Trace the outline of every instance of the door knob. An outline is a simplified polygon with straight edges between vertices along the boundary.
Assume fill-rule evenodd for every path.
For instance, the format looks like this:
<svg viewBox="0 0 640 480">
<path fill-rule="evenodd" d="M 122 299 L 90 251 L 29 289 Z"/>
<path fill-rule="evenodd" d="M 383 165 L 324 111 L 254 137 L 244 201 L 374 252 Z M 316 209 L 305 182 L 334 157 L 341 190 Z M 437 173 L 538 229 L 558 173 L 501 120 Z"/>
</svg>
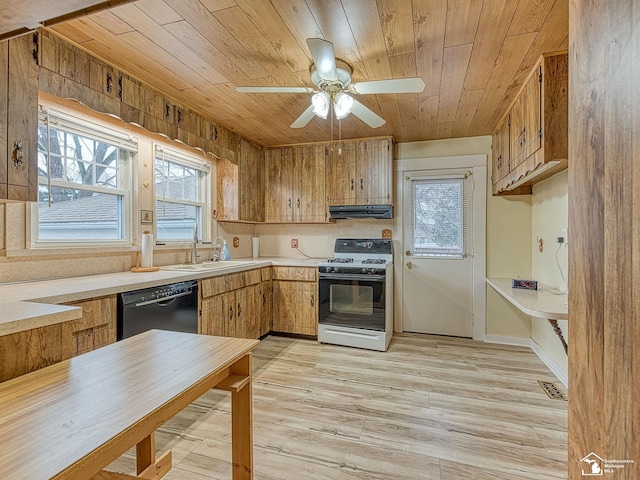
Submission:
<svg viewBox="0 0 640 480">
<path fill-rule="evenodd" d="M 409 250 L 408 249 L 405 253 L 406 256 L 411 256 L 411 251 Z"/>
<path fill-rule="evenodd" d="M 407 268 L 410 270 L 414 267 L 413 266 L 412 261 L 411 263 L 410 261 L 406 263 Z"/>
</svg>

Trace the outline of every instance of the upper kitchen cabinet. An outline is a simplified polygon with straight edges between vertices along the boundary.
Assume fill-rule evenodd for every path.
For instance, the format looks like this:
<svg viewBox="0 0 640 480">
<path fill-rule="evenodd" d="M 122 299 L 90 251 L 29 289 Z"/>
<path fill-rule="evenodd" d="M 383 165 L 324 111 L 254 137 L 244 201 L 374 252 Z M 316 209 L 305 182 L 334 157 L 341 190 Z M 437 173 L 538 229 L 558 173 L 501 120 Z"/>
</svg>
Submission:
<svg viewBox="0 0 640 480">
<path fill-rule="evenodd" d="M 325 201 L 325 159 L 327 152 L 324 144 L 315 143 L 266 149 L 265 155 L 265 222 L 280 223 L 322 223 L 327 221 Z"/>
<path fill-rule="evenodd" d="M 532 185 L 568 167 L 568 55 L 564 53 L 543 55 L 532 71 L 506 114 L 493 134 L 493 168 L 492 172 L 493 194 L 530 194 Z"/>
<path fill-rule="evenodd" d="M 217 214 L 216 218 L 220 221 L 236 221 L 259 222 L 264 220 L 263 193 L 263 174 L 262 149 L 244 140 L 240 140 L 237 153 L 238 163 L 236 164 L 227 159 L 218 160 L 217 171 Z"/>
<path fill-rule="evenodd" d="M 326 172 L 326 185 L 328 205 L 364 205 L 387 204 L 393 203 L 392 177 L 393 141 L 391 137 L 376 138 L 355 140 L 347 140 L 327 145 L 328 150 Z"/>
<path fill-rule="evenodd" d="M 38 65 L 36 60 L 38 56 L 37 35 L 29 35 L 0 43 L 0 201 L 37 201 L 37 145 Z"/>
</svg>

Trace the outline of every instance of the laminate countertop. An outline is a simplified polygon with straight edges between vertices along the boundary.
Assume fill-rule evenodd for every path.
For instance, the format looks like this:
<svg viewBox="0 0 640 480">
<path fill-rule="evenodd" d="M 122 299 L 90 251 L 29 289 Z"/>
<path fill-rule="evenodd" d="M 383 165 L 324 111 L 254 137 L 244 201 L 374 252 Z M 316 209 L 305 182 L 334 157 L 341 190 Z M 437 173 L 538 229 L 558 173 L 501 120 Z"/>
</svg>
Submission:
<svg viewBox="0 0 640 480">
<path fill-rule="evenodd" d="M 228 264 L 219 261 L 213 269 L 197 267 L 192 270 L 184 269 L 179 270 L 174 266 L 161 266 L 159 271 L 151 272 L 124 272 L 64 278 L 31 282 L 13 283 L 0 285 L 0 336 L 6 335 L 82 318 L 82 308 L 60 304 L 121 293 L 134 290 L 159 286 L 181 281 L 205 278 L 269 266 L 286 266 L 317 267 L 320 259 L 273 257 L 262 257 L 255 259 L 248 258 L 234 259 Z"/>
<path fill-rule="evenodd" d="M 534 317 L 558 320 L 568 320 L 568 295 L 545 285 L 539 284 L 539 290 L 532 290 L 513 288 L 511 286 L 511 279 L 507 278 L 487 278 L 486 283 L 491 286 L 494 290 L 514 305 L 523 312 Z"/>
</svg>

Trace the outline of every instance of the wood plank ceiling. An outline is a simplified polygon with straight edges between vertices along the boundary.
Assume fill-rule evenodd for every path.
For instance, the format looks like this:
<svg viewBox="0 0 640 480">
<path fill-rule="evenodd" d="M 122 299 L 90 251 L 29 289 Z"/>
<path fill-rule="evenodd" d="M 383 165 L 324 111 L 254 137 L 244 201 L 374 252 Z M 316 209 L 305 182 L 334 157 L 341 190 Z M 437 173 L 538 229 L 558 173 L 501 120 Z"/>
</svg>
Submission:
<svg viewBox="0 0 640 480">
<path fill-rule="evenodd" d="M 50 27 L 55 33 L 245 137 L 263 145 L 320 141 L 331 138 L 330 121 L 314 118 L 303 130 L 288 127 L 311 102 L 308 94 L 242 94 L 235 91 L 237 85 L 312 86 L 308 75 L 311 59 L 304 40 L 309 37 L 322 37 L 334 43 L 336 55 L 354 68 L 353 81 L 361 81 L 420 76 L 427 85 L 421 94 L 362 95 L 358 99 L 386 119 L 386 124 L 374 130 L 352 115 L 341 122 L 342 138 L 393 135 L 398 143 L 491 134 L 540 54 L 568 48 L 568 0 L 137 0 Z M 338 125 L 334 125 L 333 138 L 338 137 Z"/>
</svg>

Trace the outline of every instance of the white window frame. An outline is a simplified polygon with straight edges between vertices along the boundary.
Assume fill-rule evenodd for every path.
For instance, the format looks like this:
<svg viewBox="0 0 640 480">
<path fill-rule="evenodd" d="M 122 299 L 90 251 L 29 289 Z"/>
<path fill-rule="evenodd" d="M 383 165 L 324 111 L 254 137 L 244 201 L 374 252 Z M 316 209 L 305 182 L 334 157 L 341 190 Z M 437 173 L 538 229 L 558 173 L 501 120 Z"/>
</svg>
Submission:
<svg viewBox="0 0 640 480">
<path fill-rule="evenodd" d="M 470 171 L 463 174 L 452 174 L 428 176 L 411 177 L 411 197 L 413 202 L 415 194 L 415 187 L 417 183 L 436 183 L 453 182 L 460 183 L 462 189 L 461 210 L 462 219 L 461 244 L 461 252 L 447 252 L 444 246 L 439 253 L 438 249 L 420 248 L 412 247 L 411 255 L 417 257 L 425 258 L 462 259 L 466 258 L 470 244 L 468 222 L 471 214 L 469 203 L 469 197 L 471 188 Z M 412 223 L 415 223 L 415 208 L 411 204 L 411 211 L 413 216 Z M 415 240 L 415 224 L 412 225 L 412 234 Z"/>
<path fill-rule="evenodd" d="M 69 133 L 75 133 L 96 140 L 112 144 L 120 149 L 118 171 L 118 184 L 120 188 L 115 189 L 94 185 L 85 185 L 58 179 L 51 179 L 49 174 L 45 177 L 38 176 L 38 185 L 103 193 L 122 197 L 122 206 L 123 212 L 121 228 L 122 232 L 122 239 L 49 239 L 43 240 L 39 238 L 39 202 L 32 202 L 30 219 L 31 235 L 30 245 L 33 248 L 78 247 L 107 246 L 132 246 L 132 180 L 134 167 L 137 157 L 137 138 L 110 128 L 80 115 L 75 115 L 55 109 L 41 106 L 38 125 L 44 124 L 48 129 L 52 126 Z"/>
<path fill-rule="evenodd" d="M 198 238 L 200 242 L 209 241 L 211 226 L 208 213 L 211 209 L 211 163 L 204 157 L 198 157 L 194 154 L 186 153 L 170 147 L 157 143 L 154 146 L 154 162 L 153 167 L 154 183 L 154 211 L 155 215 L 154 230 L 156 240 L 167 243 L 178 244 L 193 240 L 193 236 L 177 239 L 160 238 L 158 232 L 159 220 L 162 212 L 158 212 L 158 202 L 167 202 L 184 205 L 198 207 L 200 211 Z M 194 169 L 198 172 L 199 176 L 196 183 L 199 199 L 195 201 L 184 200 L 166 196 L 166 192 L 156 190 L 156 161 L 164 161 Z"/>
</svg>

